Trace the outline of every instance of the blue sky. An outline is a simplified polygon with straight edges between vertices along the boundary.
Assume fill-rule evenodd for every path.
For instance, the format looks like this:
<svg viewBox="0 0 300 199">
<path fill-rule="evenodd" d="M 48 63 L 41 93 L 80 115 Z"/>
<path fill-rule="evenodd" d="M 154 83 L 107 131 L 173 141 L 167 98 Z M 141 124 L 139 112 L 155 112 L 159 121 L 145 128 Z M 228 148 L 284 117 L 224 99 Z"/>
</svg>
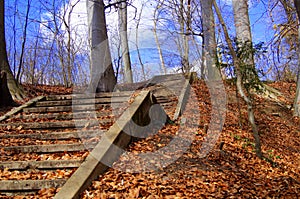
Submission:
<svg viewBox="0 0 300 199">
<path fill-rule="evenodd" d="M 254 42 L 264 41 L 266 42 L 270 40 L 274 35 L 274 31 L 272 28 L 272 24 L 268 15 L 269 15 L 267 9 L 264 4 L 260 1 L 258 1 L 260 2 L 252 6 L 249 10 L 249 14 L 252 27 L 253 38 Z"/>
<path fill-rule="evenodd" d="M 139 48 L 143 49 L 144 55 L 151 53 L 151 59 L 144 58 L 145 62 L 159 63 L 158 57 L 153 50 L 147 51 L 152 48 L 156 50 L 156 43 L 154 42 L 154 38 L 152 30 L 153 6 L 151 7 L 151 1 L 141 0 L 136 0 L 132 3 L 137 9 L 138 14 L 141 7 L 145 4 L 140 25 L 141 30 L 139 32 Z M 273 24 L 269 25 L 269 19 L 264 4 L 260 1 L 256 1 L 256 3 L 250 5 L 249 13 L 252 26 L 253 39 L 255 43 L 263 41 L 268 42 L 275 32 L 271 28 Z M 18 21 L 20 19 L 24 16 L 27 3 L 27 0 L 6 0 L 6 22 L 8 25 L 6 30 L 7 34 L 8 47 L 12 47 L 12 38 L 13 34 L 12 27 L 13 14 L 15 10 L 13 8 L 16 1 L 18 4 L 18 12 L 16 16 L 17 26 L 24 22 L 24 20 Z M 74 31 L 76 29 L 80 34 L 82 39 L 87 38 L 86 15 L 85 0 L 81 0 L 79 4 L 75 8 L 71 20 L 74 24 Z M 219 2 L 220 6 L 224 13 L 224 17 L 228 24 L 232 35 L 234 35 L 233 17 L 231 4 L 231 0 L 220 0 Z M 113 45 L 114 39 L 118 37 L 116 36 L 117 24 L 117 14 L 113 11 L 107 14 L 108 29 L 111 30 L 110 34 L 110 38 L 112 41 L 111 48 L 114 56 L 114 52 L 117 47 Z M 129 6 L 129 33 L 131 50 L 134 54 L 136 50 L 135 43 L 135 27 L 136 23 L 134 19 L 135 8 Z M 40 2 L 46 3 L 48 1 L 36 0 L 30 0 L 31 4 L 31 11 L 30 13 L 31 19 L 41 20 L 47 18 L 47 11 L 37 9 Z M 176 53 L 176 47 L 174 42 L 167 36 L 162 36 L 160 41 L 165 52 L 169 52 Z M 30 27 L 28 31 L 28 35 L 35 36 L 35 32 L 39 26 L 39 24 L 34 22 L 30 22 Z M 15 33 L 18 42 L 22 36 L 20 27 L 17 27 L 18 30 L 16 34 Z M 51 34 L 46 33 L 47 29 L 45 27 L 42 31 L 46 37 L 51 38 Z M 63 1 L 57 1 L 56 4 L 62 4 Z M 84 48 L 80 42 L 77 46 Z M 192 60 L 198 55 L 194 53 Z M 191 50 L 191 52 L 196 52 L 196 50 Z M 76 40 L 79 41 L 78 35 Z M 133 58 L 136 57 L 133 53 Z M 76 0 L 72 0 L 73 3 Z"/>
</svg>

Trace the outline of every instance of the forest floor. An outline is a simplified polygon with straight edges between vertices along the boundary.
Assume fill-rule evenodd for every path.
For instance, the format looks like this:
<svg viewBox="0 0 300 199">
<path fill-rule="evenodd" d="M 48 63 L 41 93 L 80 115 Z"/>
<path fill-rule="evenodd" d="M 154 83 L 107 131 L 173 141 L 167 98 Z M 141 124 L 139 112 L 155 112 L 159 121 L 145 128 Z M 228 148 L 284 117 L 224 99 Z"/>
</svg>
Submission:
<svg viewBox="0 0 300 199">
<path fill-rule="evenodd" d="M 158 170 L 142 172 L 125 172 L 133 169 L 137 171 L 147 163 L 137 159 L 128 159 L 129 156 L 125 153 L 120 158 L 107 172 L 94 181 L 90 187 L 82 194 L 82 198 L 146 198 L 150 199 L 157 198 L 300 198 L 300 122 L 299 118 L 292 117 L 292 111 L 276 102 L 259 96 L 255 96 L 255 115 L 261 139 L 262 149 L 265 158 L 262 160 L 256 157 L 254 149 L 254 142 L 250 126 L 247 121 L 247 109 L 241 99 L 236 98 L 236 92 L 234 86 L 226 83 L 227 100 L 226 119 L 219 138 L 211 151 L 204 157 L 199 154 L 206 132 L 205 128 L 209 125 L 211 118 L 211 103 L 208 89 L 204 81 L 197 81 L 192 85 L 198 100 L 189 99 L 187 107 L 190 111 L 186 120 L 193 120 L 193 110 L 196 106 L 200 112 L 197 124 L 189 126 L 186 130 L 194 134 L 193 140 L 187 150 L 176 160 L 164 168 L 158 166 Z M 177 135 L 182 121 L 180 120 L 168 124 L 156 134 L 150 137 L 132 142 L 127 151 L 136 154 L 156 151 L 170 144 L 173 137 Z M 72 89 L 66 89 L 62 87 L 36 86 L 25 85 L 25 89 L 30 98 L 39 95 L 72 93 Z M 295 83 L 278 82 L 269 84 L 283 93 L 283 97 L 280 97 L 281 104 L 291 105 L 295 94 Z M 50 194 L 41 192 L 40 197 Z M 172 159 L 171 155 L 166 155 L 166 159 Z M 0 112 L 0 114 L 4 114 L 9 108 Z"/>
</svg>

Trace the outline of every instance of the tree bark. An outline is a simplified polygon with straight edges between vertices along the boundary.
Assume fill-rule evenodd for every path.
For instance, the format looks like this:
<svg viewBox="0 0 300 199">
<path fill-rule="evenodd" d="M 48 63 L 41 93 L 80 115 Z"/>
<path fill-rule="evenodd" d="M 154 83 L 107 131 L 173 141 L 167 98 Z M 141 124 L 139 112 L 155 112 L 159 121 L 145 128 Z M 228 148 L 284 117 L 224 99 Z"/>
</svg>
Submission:
<svg viewBox="0 0 300 199">
<path fill-rule="evenodd" d="M 7 85 L 9 89 L 11 95 L 14 100 L 23 100 L 26 96 L 23 89 L 19 83 L 16 80 L 13 75 L 9 65 L 6 48 L 5 33 L 5 27 L 4 18 L 5 12 L 4 5 L 5 1 L 3 0 L 1 1 L 0 2 L 0 71 L 4 71 L 6 73 L 7 79 Z"/>
<path fill-rule="evenodd" d="M 30 1 L 28 0 L 27 3 L 26 14 L 24 27 L 23 34 L 23 39 L 21 47 L 20 61 L 19 62 L 18 71 L 16 76 L 16 80 L 19 82 L 21 82 L 21 72 L 23 65 L 23 59 L 25 51 L 25 47 L 27 39 L 27 31 L 29 16 L 30 8 L 31 4 L 30 6 Z"/>
<path fill-rule="evenodd" d="M 128 83 L 133 83 L 133 79 L 131 66 L 131 62 L 130 58 L 128 41 L 127 28 L 127 3 L 125 2 L 120 2 L 118 11 L 119 25 L 119 31 L 121 43 L 122 54 L 122 58 L 124 65 L 124 70 L 125 82 Z"/>
<path fill-rule="evenodd" d="M 186 74 L 187 73 L 190 71 L 189 54 L 189 46 L 187 32 L 187 28 L 188 30 L 187 24 L 185 20 L 185 13 L 184 0 L 180 0 L 179 11 L 179 16 L 180 34 L 180 44 L 181 50 L 180 48 L 181 59 L 183 70 Z"/>
<path fill-rule="evenodd" d="M 88 23 L 89 29 L 89 35 L 90 49 L 91 47 L 90 54 L 90 58 L 91 78 L 90 83 L 88 88 L 88 92 L 94 93 L 95 92 L 111 92 L 113 91 L 117 81 L 116 80 L 112 64 L 110 51 L 108 41 L 106 22 L 104 8 L 104 4 L 103 0 L 87 0 Z"/>
<path fill-rule="evenodd" d="M 250 21 L 248 11 L 248 5 L 247 0 L 234 0 L 232 1 L 233 5 L 234 17 L 234 21 L 236 29 L 236 38 L 242 42 L 252 41 L 252 38 L 250 26 Z"/>
<path fill-rule="evenodd" d="M 13 104 L 13 100 L 8 88 L 7 85 L 6 73 L 5 72 L 1 72 L 0 81 L 0 107 L 2 107 L 9 106 Z"/>
<path fill-rule="evenodd" d="M 142 72 L 144 82 L 146 79 L 145 68 L 143 63 L 142 61 L 141 54 L 139 48 L 139 27 L 142 14 L 144 7 L 145 4 L 143 3 L 141 8 L 140 11 L 139 16 L 137 20 L 136 27 L 135 31 L 136 31 L 135 39 L 136 43 L 136 47 L 139 63 L 140 63 Z"/>
<path fill-rule="evenodd" d="M 168 73 L 167 72 L 166 67 L 164 60 L 162 51 L 157 32 L 157 24 L 159 20 L 159 6 L 160 8 L 162 3 L 163 5 L 164 1 L 163 0 L 161 4 L 159 1 L 154 11 L 154 18 L 153 20 L 154 24 L 153 31 L 156 44 L 159 56 L 160 61 L 161 63 L 161 67 L 164 74 Z"/>
<path fill-rule="evenodd" d="M 213 4 L 213 0 L 202 0 L 201 3 L 202 16 L 203 24 L 203 34 L 202 63 L 202 69 L 201 71 L 205 74 L 201 74 L 203 79 L 206 77 L 210 80 L 213 80 L 218 78 L 217 74 L 218 70 L 216 66 L 216 47 L 215 28 L 215 24 L 213 10 L 212 8 Z"/>
</svg>

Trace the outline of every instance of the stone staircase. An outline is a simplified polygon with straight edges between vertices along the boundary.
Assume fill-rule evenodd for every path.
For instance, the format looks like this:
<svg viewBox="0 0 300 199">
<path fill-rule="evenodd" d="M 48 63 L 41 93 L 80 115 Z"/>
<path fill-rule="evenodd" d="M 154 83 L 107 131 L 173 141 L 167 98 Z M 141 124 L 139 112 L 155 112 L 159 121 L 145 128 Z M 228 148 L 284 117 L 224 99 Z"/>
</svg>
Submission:
<svg viewBox="0 0 300 199">
<path fill-rule="evenodd" d="M 159 103 L 161 108 L 153 117 L 159 120 L 162 114 L 166 114 L 169 118 L 177 119 L 184 106 L 185 100 L 189 90 L 189 86 L 192 76 L 185 77 L 179 74 L 173 75 L 156 76 L 144 84 L 142 89 L 135 91 L 122 91 L 110 93 L 102 93 L 90 95 L 82 94 L 41 96 L 13 110 L 0 118 L 0 144 L 1 148 L 0 167 L 0 197 L 14 197 L 19 195 L 36 196 L 43 192 L 55 195 L 55 198 L 78 198 L 81 192 L 88 186 L 90 182 L 107 169 L 112 163 L 118 159 L 120 152 L 113 149 L 113 145 L 124 150 L 132 140 L 132 135 L 125 134 L 123 129 L 132 129 L 132 121 L 141 126 L 149 122 L 149 111 L 152 105 Z"/>
</svg>

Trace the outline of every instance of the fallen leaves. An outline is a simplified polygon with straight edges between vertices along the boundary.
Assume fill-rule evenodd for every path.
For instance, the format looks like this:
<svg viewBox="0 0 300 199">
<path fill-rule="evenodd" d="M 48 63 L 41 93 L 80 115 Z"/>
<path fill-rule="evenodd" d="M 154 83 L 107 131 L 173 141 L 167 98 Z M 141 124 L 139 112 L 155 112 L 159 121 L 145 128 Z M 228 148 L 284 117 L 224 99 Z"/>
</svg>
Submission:
<svg viewBox="0 0 300 199">
<path fill-rule="evenodd" d="M 68 170 L 66 169 L 62 170 L 58 169 L 54 171 L 42 171 L 38 170 L 24 171 L 17 171 L 19 170 L 10 171 L 7 169 L 3 169 L 5 170 L 0 170 L 0 180 L 33 180 L 52 179 L 61 179 L 70 177 L 73 173 L 75 171 L 70 169 Z"/>
<path fill-rule="evenodd" d="M 239 127 L 239 119 L 237 101 L 232 99 L 228 103 L 227 115 L 224 127 L 221 135 L 213 150 L 204 158 L 199 158 L 199 152 L 206 132 L 204 128 L 210 122 L 211 112 L 209 93 L 204 82 L 197 82 L 194 86 L 198 96 L 199 102 L 188 102 L 196 103 L 200 111 L 200 122 L 195 129 L 189 129 L 194 133 L 195 138 L 188 151 L 172 164 L 159 170 L 143 173 L 126 173 L 123 169 L 130 164 L 127 154 L 123 154 L 115 164 L 115 168 L 123 171 L 111 169 L 101 176 L 83 193 L 81 198 L 119 198 L 242 198 L 297 198 L 300 194 L 300 181 L 299 132 L 299 126 L 292 120 L 287 120 L 265 112 L 260 108 L 256 109 L 256 115 L 260 129 L 264 154 L 277 163 L 277 167 L 264 160 L 257 158 L 254 151 L 254 143 L 250 128 L 247 121 L 247 114 L 244 103 L 242 105 L 242 128 Z M 152 152 L 168 145 L 176 134 L 179 123 L 168 125 L 155 135 L 131 144 L 128 151 L 138 154 L 142 152 Z M 235 96 L 235 89 L 226 85 L 227 95 Z M 146 162 L 135 162 L 135 167 L 141 167 Z M 220 142 L 225 142 L 221 152 L 219 149 Z M 268 104 L 268 101 L 259 101 L 259 104 Z"/>
<path fill-rule="evenodd" d="M 300 194 L 300 158 L 299 154 L 300 148 L 299 119 L 291 117 L 289 110 L 284 110 L 274 103 L 258 98 L 255 111 L 257 122 L 259 127 L 264 155 L 277 164 L 274 165 L 256 157 L 253 146 L 254 142 L 247 120 L 247 111 L 241 99 L 241 112 L 242 118 L 239 118 L 237 101 L 235 97 L 235 89 L 227 84 L 226 88 L 229 99 L 225 124 L 221 135 L 213 149 L 206 157 L 201 158 L 199 153 L 211 119 L 211 104 L 208 90 L 204 82 L 198 81 L 193 85 L 199 101 L 189 101 L 190 118 L 185 121 L 192 123 L 185 131 L 194 136 L 193 141 L 187 151 L 172 163 L 166 166 L 162 165 L 155 165 L 160 169 L 139 173 L 133 173 L 125 172 L 126 168 L 131 171 L 146 164 L 158 164 L 154 159 L 144 162 L 138 158 L 130 159 L 126 153 L 121 156 L 119 161 L 114 164 L 114 169 L 110 169 L 104 174 L 98 177 L 89 188 L 84 191 L 81 198 L 143 198 L 147 199 L 168 198 L 279 198 L 297 198 Z M 154 152 L 168 146 L 178 133 L 181 119 L 167 125 L 155 135 L 133 142 L 127 150 L 135 155 L 148 152 Z M 40 154 L 30 153 L 12 154 L 11 152 L 1 150 L 1 161 L 22 160 L 34 160 L 38 161 L 45 160 L 65 160 L 74 159 L 83 160 L 89 152 L 66 152 L 51 154 Z M 10 171 L 6 169 L 0 169 L 0 179 L 43 179 L 68 178 L 74 170 L 37 171 L 25 172 Z M 61 143 L 56 140 L 51 142 L 35 139 L 11 139 L 1 139 L 1 146 L 12 145 Z M 291 86 L 285 82 L 272 85 L 284 92 L 286 103 L 291 103 L 293 92 L 288 91 Z M 37 195 L 28 195 L 23 198 L 50 198 L 59 190 L 55 189 L 44 189 L 39 191 Z M 18 133 L 27 134 L 34 133 L 19 126 L 15 132 L 11 127 L 0 130 L 0 134 L 11 134 Z M 157 158 L 172 159 L 180 150 L 170 153 L 166 153 Z M 199 122 L 195 124 L 193 117 L 197 108 L 201 112 Z M 101 110 L 111 114 L 112 110 L 107 107 Z M 174 110 L 168 106 L 167 112 L 172 115 Z M 98 138 L 88 140 L 91 142 L 97 142 Z M 224 145 L 221 151 L 219 146 L 222 141 Z M 9 122 L 21 122 L 19 118 Z M 100 118 L 107 119 L 113 115 Z M 1 195 L 0 198 L 10 198 Z M 39 119 L 40 122 L 48 120 Z M 109 128 L 110 125 L 101 128 Z M 182 140 L 188 137 L 182 136 Z"/>
</svg>

